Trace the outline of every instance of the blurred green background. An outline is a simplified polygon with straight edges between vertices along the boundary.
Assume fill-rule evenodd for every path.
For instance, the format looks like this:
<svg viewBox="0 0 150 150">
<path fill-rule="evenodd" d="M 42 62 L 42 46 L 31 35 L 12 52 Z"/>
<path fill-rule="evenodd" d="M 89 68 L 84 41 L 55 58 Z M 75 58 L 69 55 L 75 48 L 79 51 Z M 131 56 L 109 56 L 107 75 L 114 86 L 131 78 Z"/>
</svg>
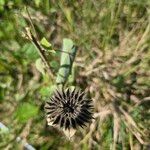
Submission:
<svg viewBox="0 0 150 150">
<path fill-rule="evenodd" d="M 86 0 L 62 0 L 58 1 L 52 0 L 12 0 L 0 0 L 0 122 L 4 124 L 8 129 L 1 128 L 0 133 L 0 149 L 5 149 L 22 150 L 26 142 L 32 145 L 35 149 L 46 150 L 50 149 L 55 150 L 70 150 L 74 149 L 93 150 L 116 150 L 146 150 L 149 148 L 150 130 L 150 68 L 150 0 Z M 71 38 L 79 48 L 72 68 L 72 75 L 68 78 L 67 86 L 77 86 L 84 90 L 87 89 L 94 102 L 94 120 L 87 128 L 78 130 L 75 136 L 69 141 L 62 132 L 52 127 L 47 126 L 43 108 L 45 100 L 52 92 L 55 86 L 55 81 L 59 68 L 60 56 L 61 52 L 51 53 L 48 51 L 45 52 L 54 77 L 52 79 L 47 73 L 43 74 L 37 70 L 36 62 L 40 57 L 35 47 L 30 41 L 23 37 L 25 31 L 24 28 L 30 25 L 27 12 L 24 6 L 27 6 L 39 40 L 44 37 L 51 43 L 54 50 L 61 50 L 63 38 Z M 21 141 L 16 140 L 18 136 L 21 137 Z"/>
</svg>

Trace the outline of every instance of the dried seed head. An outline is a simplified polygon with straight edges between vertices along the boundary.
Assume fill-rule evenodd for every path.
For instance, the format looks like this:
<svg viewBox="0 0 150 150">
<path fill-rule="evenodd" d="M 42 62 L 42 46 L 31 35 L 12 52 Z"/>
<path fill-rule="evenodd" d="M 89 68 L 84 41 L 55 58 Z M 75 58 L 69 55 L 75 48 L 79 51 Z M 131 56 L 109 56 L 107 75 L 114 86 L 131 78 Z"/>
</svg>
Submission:
<svg viewBox="0 0 150 150">
<path fill-rule="evenodd" d="M 69 89 L 65 90 L 61 89 L 63 90 L 56 90 L 56 91 L 50 99 L 50 100 L 46 102 L 45 107 L 46 114 L 47 118 L 48 125 L 56 125 L 66 130 L 75 129 L 79 126 L 83 127 L 85 124 L 90 122 L 93 117 L 92 116 L 92 110 L 93 108 L 92 101 L 91 99 L 87 99 L 86 94 L 77 89 L 71 90 Z"/>
</svg>

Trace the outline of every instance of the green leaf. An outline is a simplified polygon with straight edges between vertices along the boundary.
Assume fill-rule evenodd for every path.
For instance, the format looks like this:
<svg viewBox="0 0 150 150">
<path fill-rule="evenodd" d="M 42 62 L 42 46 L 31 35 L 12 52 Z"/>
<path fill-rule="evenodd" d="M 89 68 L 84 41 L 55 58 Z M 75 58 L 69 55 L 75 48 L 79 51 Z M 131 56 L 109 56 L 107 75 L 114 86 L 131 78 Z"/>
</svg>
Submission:
<svg viewBox="0 0 150 150">
<path fill-rule="evenodd" d="M 5 0 L 0 0 L 0 12 L 4 10 L 4 8 Z"/>
<path fill-rule="evenodd" d="M 56 72 L 59 68 L 59 62 L 55 60 L 52 60 L 50 63 L 50 65 Z"/>
<path fill-rule="evenodd" d="M 40 93 L 42 96 L 46 96 L 46 97 L 51 95 L 57 87 L 56 85 L 51 85 L 53 86 L 49 86 L 43 87 L 40 89 Z"/>
<path fill-rule="evenodd" d="M 39 7 L 41 0 L 36 0 L 34 1 L 36 6 Z"/>
<path fill-rule="evenodd" d="M 24 56 L 28 59 L 32 60 L 32 61 L 40 57 L 39 56 L 39 55 L 34 45 L 30 43 L 28 43 L 24 45 L 21 50 L 21 54 L 22 52 Z"/>
<path fill-rule="evenodd" d="M 44 76 L 45 74 L 45 66 L 40 57 L 39 59 L 37 59 L 35 63 L 37 70 L 43 74 Z"/>
<path fill-rule="evenodd" d="M 37 115 L 38 111 L 38 107 L 32 104 L 26 102 L 24 103 L 18 107 L 17 111 L 16 112 L 15 117 L 17 118 L 19 122 L 24 123 L 29 119 L 35 117 Z"/>
<path fill-rule="evenodd" d="M 49 49 L 48 51 L 54 54 L 56 54 L 56 51 L 53 49 Z"/>
<path fill-rule="evenodd" d="M 63 39 L 63 50 L 61 54 L 60 68 L 57 76 L 56 83 L 58 84 L 62 83 L 61 84 L 65 83 L 67 79 L 70 74 L 72 66 L 72 64 L 74 60 L 77 49 L 74 44 L 72 40 L 70 39 L 65 39 L 67 38 Z"/>
<path fill-rule="evenodd" d="M 42 45 L 43 46 L 47 48 L 50 48 L 52 46 L 51 43 L 48 42 L 45 37 L 43 38 L 42 39 L 40 42 Z"/>
</svg>

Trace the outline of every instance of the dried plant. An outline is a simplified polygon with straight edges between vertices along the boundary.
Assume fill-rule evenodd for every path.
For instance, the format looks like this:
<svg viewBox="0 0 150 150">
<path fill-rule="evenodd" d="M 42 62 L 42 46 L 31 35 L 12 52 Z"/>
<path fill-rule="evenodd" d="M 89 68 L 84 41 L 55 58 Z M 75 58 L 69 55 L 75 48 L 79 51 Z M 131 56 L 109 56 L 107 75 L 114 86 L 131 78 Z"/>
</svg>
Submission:
<svg viewBox="0 0 150 150">
<path fill-rule="evenodd" d="M 68 88 L 69 89 L 63 90 L 65 89 L 60 90 L 56 90 L 52 97 L 51 97 L 49 101 L 46 102 L 45 107 L 46 114 L 48 125 L 53 125 L 57 126 L 66 130 L 75 129 L 77 129 L 78 126 L 82 127 L 86 125 L 86 123 L 87 123 L 91 122 L 92 116 L 92 108 L 93 110 L 92 100 L 87 98 L 85 92 L 81 92 L 81 90 L 74 88 L 74 90 L 72 90 Z"/>
</svg>

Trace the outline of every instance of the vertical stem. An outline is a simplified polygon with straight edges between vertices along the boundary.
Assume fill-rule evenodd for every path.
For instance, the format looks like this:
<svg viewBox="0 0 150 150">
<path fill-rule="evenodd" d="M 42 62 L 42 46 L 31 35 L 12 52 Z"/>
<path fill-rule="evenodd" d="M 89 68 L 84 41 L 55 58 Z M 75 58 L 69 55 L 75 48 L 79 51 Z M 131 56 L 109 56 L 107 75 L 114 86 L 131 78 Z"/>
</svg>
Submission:
<svg viewBox="0 0 150 150">
<path fill-rule="evenodd" d="M 130 150 L 134 150 L 133 143 L 133 136 L 129 131 L 129 138 Z"/>
</svg>

